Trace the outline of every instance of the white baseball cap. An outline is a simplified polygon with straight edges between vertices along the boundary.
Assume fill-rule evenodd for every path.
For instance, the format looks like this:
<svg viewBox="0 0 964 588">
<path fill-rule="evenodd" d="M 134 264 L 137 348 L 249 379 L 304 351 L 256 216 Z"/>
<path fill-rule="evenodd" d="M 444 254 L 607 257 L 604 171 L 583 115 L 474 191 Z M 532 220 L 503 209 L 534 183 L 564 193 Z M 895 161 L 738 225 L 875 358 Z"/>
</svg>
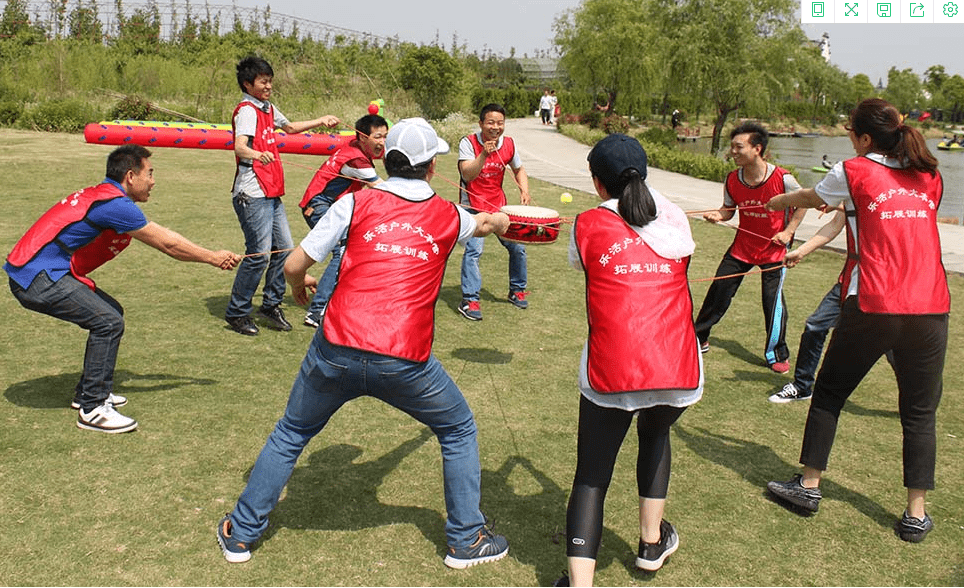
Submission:
<svg viewBox="0 0 964 588">
<path fill-rule="evenodd" d="M 447 142 L 437 136 L 436 132 L 424 118 L 408 118 L 396 122 L 390 129 L 385 141 L 385 154 L 396 151 L 406 156 L 413 167 L 432 160 L 436 155 L 448 153 L 450 148 Z"/>
</svg>

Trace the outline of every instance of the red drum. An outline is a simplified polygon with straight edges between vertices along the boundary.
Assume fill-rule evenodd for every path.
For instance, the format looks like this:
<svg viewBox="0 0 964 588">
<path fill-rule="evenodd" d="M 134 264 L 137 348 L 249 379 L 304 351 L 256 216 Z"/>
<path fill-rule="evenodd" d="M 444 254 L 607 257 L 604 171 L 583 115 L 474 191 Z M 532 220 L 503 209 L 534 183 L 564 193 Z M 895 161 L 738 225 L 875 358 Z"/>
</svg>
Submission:
<svg viewBox="0 0 964 588">
<path fill-rule="evenodd" d="M 553 242 L 557 239 L 561 220 L 556 210 L 541 207 L 524 205 L 506 205 L 501 208 L 501 212 L 506 213 L 509 217 L 510 222 L 509 229 L 501 238 L 510 241 L 526 244 L 548 244 Z"/>
</svg>

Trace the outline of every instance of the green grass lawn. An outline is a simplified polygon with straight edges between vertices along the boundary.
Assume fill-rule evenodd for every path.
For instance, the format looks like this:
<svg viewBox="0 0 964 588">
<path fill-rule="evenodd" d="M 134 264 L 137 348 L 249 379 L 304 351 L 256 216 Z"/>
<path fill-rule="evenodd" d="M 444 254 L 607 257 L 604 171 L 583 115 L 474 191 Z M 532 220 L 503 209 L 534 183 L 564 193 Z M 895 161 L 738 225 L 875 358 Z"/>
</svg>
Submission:
<svg viewBox="0 0 964 588">
<path fill-rule="evenodd" d="M 251 561 L 242 565 L 226 564 L 215 541 L 215 524 L 232 506 L 267 435 L 282 412 L 291 383 L 314 331 L 300 325 L 303 311 L 287 299 L 291 334 L 263 329 L 259 337 L 242 337 L 228 330 L 222 318 L 234 274 L 197 264 L 179 263 L 138 242 L 92 277 L 125 306 L 127 323 L 117 368 L 116 391 L 131 399 L 122 412 L 140 421 L 137 432 L 113 436 L 78 430 L 69 403 L 80 372 L 86 333 L 75 326 L 22 309 L 9 293 L 0 294 L 0 407 L 0 532 L 7 554 L 0 559 L 0 585 L 550 585 L 565 567 L 565 509 L 575 463 L 578 357 L 586 335 L 583 276 L 566 265 L 567 230 L 556 244 L 529 247 L 530 309 L 522 312 L 507 302 L 507 255 L 492 239 L 483 258 L 482 323 L 458 316 L 460 247 L 451 258 L 438 305 L 435 353 L 462 389 L 477 417 L 483 474 L 482 508 L 511 543 L 508 559 L 460 572 L 442 566 L 444 507 L 438 445 L 426 429 L 405 415 L 367 398 L 347 405 L 306 449 Z M 596 579 L 598 585 L 964 585 L 964 489 L 964 412 L 961 314 L 952 313 L 944 398 L 938 414 L 938 488 L 929 495 L 928 510 L 937 525 L 923 545 L 901 543 L 890 529 L 904 506 L 895 381 L 885 361 L 876 367 L 844 408 L 819 515 L 803 518 L 771 501 L 764 490 L 766 480 L 788 478 L 796 470 L 807 404 L 773 405 L 765 398 L 788 380 L 768 370 L 762 357 L 764 337 L 759 278 L 750 275 L 710 339 L 704 399 L 685 413 L 673 430 L 674 465 L 666 517 L 680 530 L 681 547 L 660 572 L 649 575 L 632 570 L 638 536 L 634 435 L 627 437 L 610 491 Z M 0 131 L 3 186 L 0 190 L 0 250 L 5 256 L 24 230 L 57 199 L 102 179 L 108 147 L 85 145 L 81 136 Z M 152 219 L 208 247 L 243 251 L 242 235 L 229 200 L 234 158 L 230 152 L 157 149 L 153 158 L 157 186 L 143 210 Z M 787 275 L 791 363 L 805 319 L 834 282 L 844 259 L 835 252 L 817 252 Z M 690 269 L 690 279 L 711 277 L 733 231 L 693 221 L 697 250 Z M 296 242 L 307 232 L 296 205 L 320 158 L 285 155 L 289 219 Z M 596 204 L 595 197 L 575 191 L 572 204 L 559 203 L 560 187 L 533 180 L 533 201 L 569 217 Z M 456 154 L 440 157 L 439 174 L 456 182 Z M 955 305 L 964 297 L 964 279 L 949 277 Z M 432 184 L 446 198 L 456 198 L 452 184 L 436 178 Z M 694 303 L 698 308 L 709 282 L 692 282 Z"/>
</svg>

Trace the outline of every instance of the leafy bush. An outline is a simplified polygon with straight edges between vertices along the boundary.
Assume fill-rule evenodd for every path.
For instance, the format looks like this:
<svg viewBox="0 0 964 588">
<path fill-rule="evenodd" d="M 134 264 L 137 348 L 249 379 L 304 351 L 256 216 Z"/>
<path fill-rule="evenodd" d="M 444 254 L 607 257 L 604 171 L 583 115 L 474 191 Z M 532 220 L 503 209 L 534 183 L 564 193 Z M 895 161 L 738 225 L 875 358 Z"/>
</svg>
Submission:
<svg viewBox="0 0 964 588">
<path fill-rule="evenodd" d="M 636 134 L 636 138 L 642 142 L 646 142 L 654 144 L 664 145 L 670 147 L 676 145 L 677 140 L 676 131 L 668 127 L 652 126 L 641 132 Z"/>
<path fill-rule="evenodd" d="M 0 125 L 13 125 L 22 115 L 23 111 L 23 107 L 20 103 L 13 101 L 0 101 Z"/>
<path fill-rule="evenodd" d="M 624 117 L 617 115 L 606 116 L 602 121 L 602 126 L 607 134 L 621 133 L 625 134 L 629 129 L 630 126 L 628 121 Z"/>
<path fill-rule="evenodd" d="M 135 95 L 130 95 L 117 102 L 108 113 L 108 119 L 113 120 L 117 119 L 126 120 L 153 120 L 152 114 L 154 110 L 150 102 L 145 99 Z"/>
<path fill-rule="evenodd" d="M 54 132 L 81 132 L 87 123 L 101 119 L 102 113 L 86 102 L 74 99 L 62 99 L 41 103 L 27 109 L 17 121 L 18 127 L 36 130 Z"/>
<path fill-rule="evenodd" d="M 649 164 L 657 168 L 711 181 L 722 182 L 733 167 L 732 163 L 707 155 L 693 153 L 681 150 L 674 146 L 667 146 L 661 143 L 652 143 L 644 140 L 640 140 L 647 154 Z"/>
<path fill-rule="evenodd" d="M 601 128 L 603 117 L 603 113 L 597 110 L 590 110 L 581 115 L 580 119 L 580 123 L 585 125 L 592 129 L 597 129 Z"/>
</svg>

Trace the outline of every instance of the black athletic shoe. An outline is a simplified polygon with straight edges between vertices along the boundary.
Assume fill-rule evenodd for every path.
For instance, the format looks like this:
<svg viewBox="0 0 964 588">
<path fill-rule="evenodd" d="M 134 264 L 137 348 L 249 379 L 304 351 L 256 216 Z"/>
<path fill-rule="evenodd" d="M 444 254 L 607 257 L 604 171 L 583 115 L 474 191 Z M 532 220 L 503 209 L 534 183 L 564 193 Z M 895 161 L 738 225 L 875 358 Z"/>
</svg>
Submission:
<svg viewBox="0 0 964 588">
<path fill-rule="evenodd" d="M 231 328 L 231 329 L 240 334 L 250 336 L 258 335 L 259 330 L 250 316 L 244 316 L 242 317 L 226 317 L 225 319 Z"/>
<path fill-rule="evenodd" d="M 909 516 L 905 510 L 901 519 L 895 526 L 895 531 L 902 540 L 909 542 L 917 543 L 922 542 L 933 527 L 933 521 L 926 513 L 923 519 L 916 518 Z"/>
<path fill-rule="evenodd" d="M 292 326 L 286 319 L 283 312 L 279 306 L 269 307 L 262 306 L 259 311 L 259 315 L 267 319 L 269 328 L 281 331 L 292 331 Z"/>
<path fill-rule="evenodd" d="M 558 579 L 557 579 L 553 585 L 555 587 L 567 587 L 571 586 L 570 579 L 567 572 L 563 572 L 562 576 Z"/>
<path fill-rule="evenodd" d="M 507 540 L 504 536 L 494 534 L 487 528 L 483 527 L 479 532 L 477 540 L 470 546 L 457 549 L 450 546 L 443 563 L 448 567 L 456 569 L 464 569 L 478 564 L 496 561 L 501 559 L 507 555 L 509 547 Z"/>
<path fill-rule="evenodd" d="M 653 544 L 645 543 L 640 539 L 639 545 L 638 556 L 636 560 L 636 567 L 649 572 L 654 572 L 660 569 L 663 565 L 666 559 L 678 549 L 679 543 L 679 537 L 673 525 L 666 520 L 662 520 L 660 524 L 660 537 L 659 541 Z"/>
<path fill-rule="evenodd" d="M 819 488 L 806 488 L 801 484 L 802 474 L 796 474 L 791 480 L 786 482 L 772 481 L 768 482 L 767 489 L 776 496 L 788 502 L 812 512 L 817 512 L 819 507 L 819 503 L 822 498 L 822 494 Z"/>
</svg>

